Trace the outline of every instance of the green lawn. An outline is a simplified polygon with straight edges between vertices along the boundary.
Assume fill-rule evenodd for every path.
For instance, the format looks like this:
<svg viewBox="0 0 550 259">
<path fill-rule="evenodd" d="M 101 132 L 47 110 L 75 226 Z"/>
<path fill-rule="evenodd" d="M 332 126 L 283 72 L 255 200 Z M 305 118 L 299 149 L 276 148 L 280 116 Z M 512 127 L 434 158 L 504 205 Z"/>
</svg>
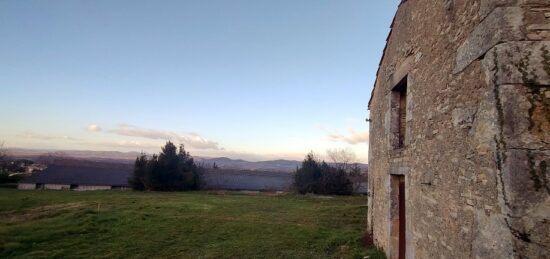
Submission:
<svg viewBox="0 0 550 259">
<path fill-rule="evenodd" d="M 194 192 L 188 193 L 161 193 L 110 191 L 88 192 L 53 191 L 24 191 L 0 188 L 0 258 L 28 258 L 93 257 L 116 258 L 128 257 L 137 258 L 163 257 L 174 258 L 361 258 L 369 254 L 371 258 L 382 258 L 380 253 L 364 247 L 362 241 L 366 228 L 366 197 L 311 197 L 291 195 L 277 196 L 265 194 L 221 193 Z"/>
</svg>

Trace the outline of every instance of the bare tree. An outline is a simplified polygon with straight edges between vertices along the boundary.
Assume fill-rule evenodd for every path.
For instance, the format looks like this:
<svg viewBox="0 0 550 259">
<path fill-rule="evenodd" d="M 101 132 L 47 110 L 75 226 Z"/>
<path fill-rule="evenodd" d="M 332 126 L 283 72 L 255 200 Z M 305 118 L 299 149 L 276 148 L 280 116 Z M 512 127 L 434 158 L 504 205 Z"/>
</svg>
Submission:
<svg viewBox="0 0 550 259">
<path fill-rule="evenodd" d="M 356 157 L 355 153 L 348 148 L 349 149 L 327 149 L 326 153 L 328 157 L 334 165 L 336 167 L 339 169 L 342 169 L 346 171 L 346 172 L 351 170 L 353 165 L 356 161 L 357 157 Z"/>
<path fill-rule="evenodd" d="M 4 147 L 4 142 L 1 142 L 0 145 L 0 161 L 4 161 L 7 155 Z"/>
<path fill-rule="evenodd" d="M 6 171 L 6 167 L 7 163 L 6 159 L 7 157 L 7 152 L 5 148 L 4 147 L 4 142 L 0 142 L 0 173 L 2 173 Z"/>
</svg>

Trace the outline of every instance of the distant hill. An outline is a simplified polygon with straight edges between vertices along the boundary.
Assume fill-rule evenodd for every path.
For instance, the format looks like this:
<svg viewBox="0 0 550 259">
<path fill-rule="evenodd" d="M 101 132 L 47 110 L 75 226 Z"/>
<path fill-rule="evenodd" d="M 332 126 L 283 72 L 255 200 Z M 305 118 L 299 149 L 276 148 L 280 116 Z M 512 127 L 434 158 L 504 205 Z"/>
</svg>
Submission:
<svg viewBox="0 0 550 259">
<path fill-rule="evenodd" d="M 219 167 L 225 169 L 240 169 L 247 170 L 270 171 L 291 172 L 295 170 L 301 163 L 300 161 L 290 160 L 279 160 L 259 161 L 255 162 L 238 159 L 231 159 L 226 157 L 216 158 L 207 158 L 195 157 L 196 161 L 204 166 L 209 168 L 213 167 L 214 163 Z"/>
<path fill-rule="evenodd" d="M 70 160 L 74 159 L 91 161 L 105 163 L 133 164 L 136 158 L 140 153 L 136 152 L 102 151 L 68 150 L 59 151 L 53 150 L 39 150 L 15 148 L 7 149 L 9 156 L 16 158 L 23 158 L 46 163 L 53 160 L 59 162 L 60 158 L 66 158 Z M 194 157 L 197 163 L 202 165 L 207 168 L 212 168 L 215 163 L 219 168 L 224 169 L 250 170 L 257 171 L 288 172 L 294 172 L 302 161 L 290 160 L 247 161 L 240 159 L 233 159 L 225 157 L 214 158 L 204 157 Z M 369 167 L 365 164 L 358 164 L 365 170 Z"/>
</svg>

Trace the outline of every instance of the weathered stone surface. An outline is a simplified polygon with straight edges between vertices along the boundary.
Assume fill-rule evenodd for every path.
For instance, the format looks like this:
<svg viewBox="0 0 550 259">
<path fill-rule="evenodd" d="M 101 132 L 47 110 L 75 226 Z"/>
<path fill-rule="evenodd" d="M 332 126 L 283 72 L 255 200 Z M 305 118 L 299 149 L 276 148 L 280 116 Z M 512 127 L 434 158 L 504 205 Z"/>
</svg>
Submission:
<svg viewBox="0 0 550 259">
<path fill-rule="evenodd" d="M 547 167 L 550 163 L 550 151 L 544 151 L 525 149 L 511 149 L 506 152 L 506 159 L 503 163 L 502 177 L 505 199 L 507 203 L 507 211 L 513 218 L 522 217 L 530 218 L 543 216 L 543 219 L 550 221 L 550 214 L 542 215 L 530 215 L 530 211 L 536 210 L 539 207 L 547 208 L 544 210 L 550 210 L 550 201 L 549 197 L 550 191 L 550 183 L 549 183 Z"/>
<path fill-rule="evenodd" d="M 476 242 L 472 244 L 472 258 L 513 258 L 514 253 L 513 252 L 512 238 L 509 230 L 506 226 L 505 218 L 501 215 L 497 214 L 489 214 L 488 216 L 484 210 L 476 210 L 475 215 L 475 224 L 473 229 Z"/>
<path fill-rule="evenodd" d="M 493 84 L 501 85 L 504 84 L 518 84 L 541 85 L 550 85 L 550 41 L 523 41 L 521 42 L 512 42 L 500 44 L 496 46 L 487 53 L 486 57 L 483 61 L 485 68 L 493 79 Z"/>
<path fill-rule="evenodd" d="M 472 108 L 454 108 L 451 115 L 452 119 L 452 122 L 454 127 L 466 128 L 470 128 L 473 122 L 475 114 L 476 114 L 476 110 Z"/>
<path fill-rule="evenodd" d="M 514 4 L 518 2 L 518 0 L 481 0 L 480 5 L 479 14 L 482 20 L 484 18 L 492 11 L 497 7 L 509 6 Z"/>
<path fill-rule="evenodd" d="M 550 151 L 544 151 L 525 149 L 512 149 L 506 152 L 506 161 L 504 162 L 502 174 L 503 192 L 506 199 L 506 206 L 505 211 L 509 216 L 507 225 L 514 238 L 515 247 L 518 255 L 529 255 L 529 258 L 544 258 L 548 255 L 548 251 L 550 227 L 550 187 L 548 171 L 547 167 L 550 163 Z"/>
<path fill-rule="evenodd" d="M 376 245 L 385 250 L 389 258 L 395 258 L 397 252 L 395 244 L 397 219 L 391 216 L 396 214 L 395 187 L 389 180 L 393 177 L 404 177 L 406 192 L 406 258 L 546 258 L 550 252 L 550 196 L 548 192 L 550 155 L 550 34 L 545 28 L 549 22 L 545 15 L 550 9 L 549 0 L 489 0 L 439 1 L 417 0 L 404 2 L 398 10 L 381 65 L 369 107 L 371 115 L 369 153 L 369 230 Z M 405 148 L 396 149 L 395 145 L 398 111 L 392 90 L 404 75 L 408 75 Z"/>
<path fill-rule="evenodd" d="M 487 51 L 500 42 L 519 40 L 524 38 L 521 28 L 523 20 L 523 9 L 518 7 L 498 7 L 493 10 L 480 24 L 476 26 L 474 30 L 470 35 L 458 49 L 457 51 L 456 62 L 452 73 L 457 73 L 461 71 L 475 60 L 484 55 Z"/>
<path fill-rule="evenodd" d="M 550 149 L 550 100 L 543 94 L 550 91 L 550 87 L 529 87 L 521 85 L 501 85 L 498 90 L 501 105 L 502 127 L 502 136 L 508 148 L 523 149 Z"/>
</svg>

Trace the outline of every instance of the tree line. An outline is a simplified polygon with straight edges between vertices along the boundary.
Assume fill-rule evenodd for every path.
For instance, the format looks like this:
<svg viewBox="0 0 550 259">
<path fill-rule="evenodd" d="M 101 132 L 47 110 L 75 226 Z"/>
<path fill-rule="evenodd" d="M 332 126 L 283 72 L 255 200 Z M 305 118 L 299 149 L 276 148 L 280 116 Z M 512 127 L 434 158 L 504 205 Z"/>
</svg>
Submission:
<svg viewBox="0 0 550 259">
<path fill-rule="evenodd" d="M 170 140 L 161 149 L 160 154 L 154 154 L 149 157 L 143 153 L 136 158 L 133 174 L 128 181 L 134 190 L 143 191 L 181 191 L 198 190 L 201 186 L 201 176 L 204 168 L 196 164 L 190 153 L 185 150 L 184 145 L 177 147 Z M 330 150 L 326 152 L 333 163 L 328 163 L 319 159 L 311 152 L 307 154 L 300 167 L 297 168 L 293 175 L 293 185 L 295 190 L 301 194 L 311 193 L 325 195 L 349 195 L 353 193 L 355 188 L 352 178 L 362 175 L 360 167 L 356 164 L 351 163 L 354 159 L 354 154 L 344 150 Z M 213 168 L 218 168 L 216 164 Z"/>
</svg>

